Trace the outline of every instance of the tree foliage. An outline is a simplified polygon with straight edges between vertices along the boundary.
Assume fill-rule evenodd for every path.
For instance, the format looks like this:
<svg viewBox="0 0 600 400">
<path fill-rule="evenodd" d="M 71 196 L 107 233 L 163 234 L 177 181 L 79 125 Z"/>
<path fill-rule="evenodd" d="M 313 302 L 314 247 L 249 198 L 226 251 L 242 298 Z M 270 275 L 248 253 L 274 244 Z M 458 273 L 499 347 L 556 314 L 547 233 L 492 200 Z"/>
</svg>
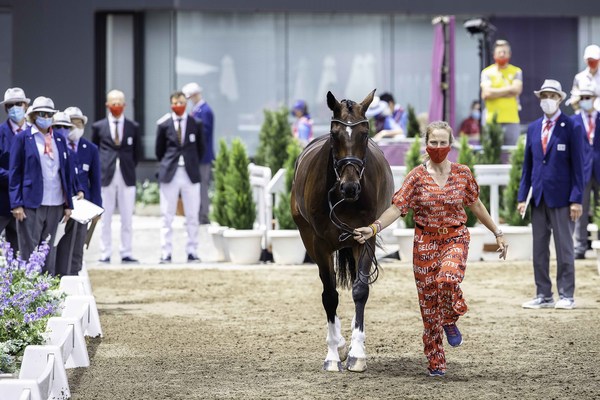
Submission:
<svg viewBox="0 0 600 400">
<path fill-rule="evenodd" d="M 405 163 L 407 174 L 414 168 L 422 163 L 421 152 L 421 140 L 420 135 L 414 138 L 413 143 L 407 152 L 405 156 Z M 414 222 L 414 218 L 412 209 L 403 217 L 406 228 L 414 228 L 415 224 Z"/>
<path fill-rule="evenodd" d="M 517 226 L 527 226 L 530 222 L 530 214 L 528 210 L 524 218 L 523 219 L 517 209 L 518 199 L 518 194 L 522 172 L 522 168 L 524 160 L 525 148 L 525 136 L 521 135 L 518 140 L 516 149 L 511 153 L 511 169 L 509 175 L 509 181 L 508 185 L 504 191 L 503 202 L 503 208 L 501 214 L 507 224 Z"/>
<path fill-rule="evenodd" d="M 459 146 L 458 163 L 468 166 L 472 173 L 475 178 L 474 164 L 475 166 L 475 157 L 473 153 L 472 149 L 468 142 L 468 138 L 467 135 L 462 134 L 459 140 Z M 473 227 L 477 222 L 477 218 L 469 208 L 465 208 L 467 216 L 467 221 L 466 223 L 467 227 Z"/>
<path fill-rule="evenodd" d="M 229 221 L 226 210 L 226 195 L 225 190 L 226 186 L 225 179 L 229 166 L 229 151 L 225 140 L 221 139 L 219 142 L 219 148 L 213 164 L 213 172 L 215 191 L 211 203 L 212 210 L 211 215 L 211 219 L 222 226 L 229 226 Z"/>
<path fill-rule="evenodd" d="M 225 208 L 229 223 L 229 227 L 237 229 L 252 229 L 256 216 L 256 205 L 254 201 L 253 196 L 248 168 L 249 162 L 245 147 L 239 138 L 235 138 L 232 143 L 229 160 L 229 169 L 225 177 L 225 195 L 226 199 Z"/>
<path fill-rule="evenodd" d="M 291 196 L 291 191 L 294 175 L 295 167 L 295 163 L 302 150 L 298 142 L 294 140 L 288 144 L 286 153 L 288 158 L 285 163 L 285 183 L 284 190 L 279 193 L 279 200 L 274 210 L 274 215 L 278 222 L 279 229 L 296 229 L 297 227 L 292 217 L 290 204 Z"/>
<path fill-rule="evenodd" d="M 264 121 L 259 134 L 259 143 L 255 160 L 257 165 L 270 167 L 273 175 L 284 165 L 287 157 L 286 149 L 288 144 L 293 140 L 292 133 L 288 119 L 289 111 L 285 106 L 277 110 L 264 110 Z"/>
<path fill-rule="evenodd" d="M 407 108 L 408 117 L 407 115 L 407 131 L 406 135 L 410 138 L 415 137 L 420 138 L 420 126 L 413 106 L 408 103 Z"/>
</svg>

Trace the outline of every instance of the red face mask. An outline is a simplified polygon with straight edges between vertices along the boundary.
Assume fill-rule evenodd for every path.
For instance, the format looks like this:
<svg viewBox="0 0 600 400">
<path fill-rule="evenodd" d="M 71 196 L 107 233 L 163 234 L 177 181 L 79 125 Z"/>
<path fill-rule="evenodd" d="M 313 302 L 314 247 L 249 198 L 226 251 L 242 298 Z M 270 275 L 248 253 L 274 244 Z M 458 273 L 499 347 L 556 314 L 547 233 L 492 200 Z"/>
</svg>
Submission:
<svg viewBox="0 0 600 400">
<path fill-rule="evenodd" d="M 451 149 L 451 147 L 450 146 L 444 147 L 432 147 L 428 146 L 427 145 L 426 150 L 430 158 L 433 162 L 438 164 L 444 161 L 449 153 Z"/>
<path fill-rule="evenodd" d="M 590 69 L 594 70 L 598 68 L 599 62 L 600 60 L 591 59 L 587 59 L 587 64 Z"/>
<path fill-rule="evenodd" d="M 185 113 L 186 107 L 186 105 L 171 105 L 171 108 L 174 113 L 179 116 L 181 116 Z"/>
<path fill-rule="evenodd" d="M 108 108 L 111 113 L 115 118 L 119 118 L 123 112 L 124 108 L 124 106 L 122 105 L 112 105 L 108 106 Z"/>
<path fill-rule="evenodd" d="M 511 58 L 505 57 L 495 57 L 494 60 L 497 65 L 501 67 L 503 67 L 507 65 L 509 63 L 510 59 Z"/>
</svg>

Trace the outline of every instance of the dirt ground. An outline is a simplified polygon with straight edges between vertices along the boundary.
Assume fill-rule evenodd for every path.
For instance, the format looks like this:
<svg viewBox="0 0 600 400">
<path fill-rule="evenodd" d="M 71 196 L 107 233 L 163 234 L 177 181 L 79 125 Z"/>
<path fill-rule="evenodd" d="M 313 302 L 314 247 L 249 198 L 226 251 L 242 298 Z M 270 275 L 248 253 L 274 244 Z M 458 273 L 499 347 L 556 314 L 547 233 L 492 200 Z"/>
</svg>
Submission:
<svg viewBox="0 0 600 400">
<path fill-rule="evenodd" d="M 183 265 L 160 269 L 91 269 L 90 274 L 105 337 L 88 340 L 91 366 L 68 371 L 73 399 L 274 399 L 425 399 L 600 399 L 600 289 L 600 278 L 593 260 L 577 261 L 577 309 L 570 311 L 521 309 L 520 304 L 534 295 L 532 268 L 529 262 L 512 263 L 482 262 L 469 264 L 463 288 L 471 310 L 458 322 L 465 338 L 461 348 L 447 348 L 448 372 L 445 378 L 426 377 L 426 361 L 422 352 L 421 325 L 412 273 L 408 264 L 397 261 L 383 263 L 384 272 L 372 287 L 366 313 L 368 369 L 365 373 L 329 373 L 321 370 L 326 351 L 326 324 L 321 302 L 321 288 L 316 265 L 288 266 L 265 265 L 238 267 L 225 264 L 219 268 L 179 269 Z M 342 291 L 339 313 L 348 340 L 353 309 L 350 292 Z"/>
</svg>

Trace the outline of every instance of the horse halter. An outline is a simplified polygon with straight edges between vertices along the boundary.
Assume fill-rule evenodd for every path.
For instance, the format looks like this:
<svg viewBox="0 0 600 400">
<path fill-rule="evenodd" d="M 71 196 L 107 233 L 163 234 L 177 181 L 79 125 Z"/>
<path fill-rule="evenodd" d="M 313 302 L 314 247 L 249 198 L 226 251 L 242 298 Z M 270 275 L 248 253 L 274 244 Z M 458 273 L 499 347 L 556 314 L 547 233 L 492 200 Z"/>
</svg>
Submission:
<svg viewBox="0 0 600 400">
<path fill-rule="evenodd" d="M 341 178 L 340 173 L 346 166 L 350 165 L 354 167 L 357 171 L 359 175 L 359 179 L 362 179 L 364 172 L 366 160 L 366 152 L 365 154 L 365 158 L 361 159 L 357 157 L 351 156 L 344 157 L 340 159 L 337 159 L 332 150 L 333 163 L 337 181 L 339 182 Z M 354 122 L 346 122 L 339 119 L 332 118 L 330 122 L 336 122 L 343 125 L 347 127 L 353 127 L 363 123 L 369 124 L 369 120 L 365 119 Z M 331 145 L 333 151 L 333 141 Z M 331 129 L 330 132 L 331 135 Z"/>
</svg>

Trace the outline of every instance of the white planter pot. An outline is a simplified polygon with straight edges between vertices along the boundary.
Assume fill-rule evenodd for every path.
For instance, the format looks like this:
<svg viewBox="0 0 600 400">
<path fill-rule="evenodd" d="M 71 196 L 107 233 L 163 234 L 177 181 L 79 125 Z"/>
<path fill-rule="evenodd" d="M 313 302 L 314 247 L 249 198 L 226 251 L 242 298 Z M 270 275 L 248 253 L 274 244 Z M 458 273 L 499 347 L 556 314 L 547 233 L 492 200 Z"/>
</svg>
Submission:
<svg viewBox="0 0 600 400">
<path fill-rule="evenodd" d="M 531 260 L 533 253 L 532 249 L 533 245 L 532 238 L 532 230 L 531 226 L 501 226 L 501 230 L 503 231 L 505 240 L 509 246 L 507 254 L 506 260 L 516 261 Z"/>
<path fill-rule="evenodd" d="M 260 262 L 260 258 L 262 251 L 261 243 L 263 238 L 264 232 L 261 230 L 241 230 L 229 229 L 223 232 L 223 236 L 226 242 L 229 255 L 231 262 L 237 264 L 256 264 Z"/>
<path fill-rule="evenodd" d="M 223 262 L 230 261 L 229 253 L 227 248 L 227 244 L 223 236 L 224 232 L 230 228 L 227 227 L 212 225 L 208 227 L 208 232 L 211 238 L 216 255 L 216 261 Z"/>
<path fill-rule="evenodd" d="M 306 251 L 298 230 L 271 230 L 267 232 L 267 237 L 270 241 L 271 245 L 274 262 L 278 264 L 302 264 L 304 260 Z"/>
<path fill-rule="evenodd" d="M 412 262 L 413 254 L 414 230 L 413 228 L 397 228 L 399 229 L 394 229 L 393 234 L 398 240 L 399 252 L 401 261 Z"/>
<path fill-rule="evenodd" d="M 481 261 L 483 254 L 483 248 L 486 236 L 487 229 L 480 227 L 470 227 L 468 228 L 470 235 L 470 240 L 468 256 L 468 261 Z"/>
</svg>

